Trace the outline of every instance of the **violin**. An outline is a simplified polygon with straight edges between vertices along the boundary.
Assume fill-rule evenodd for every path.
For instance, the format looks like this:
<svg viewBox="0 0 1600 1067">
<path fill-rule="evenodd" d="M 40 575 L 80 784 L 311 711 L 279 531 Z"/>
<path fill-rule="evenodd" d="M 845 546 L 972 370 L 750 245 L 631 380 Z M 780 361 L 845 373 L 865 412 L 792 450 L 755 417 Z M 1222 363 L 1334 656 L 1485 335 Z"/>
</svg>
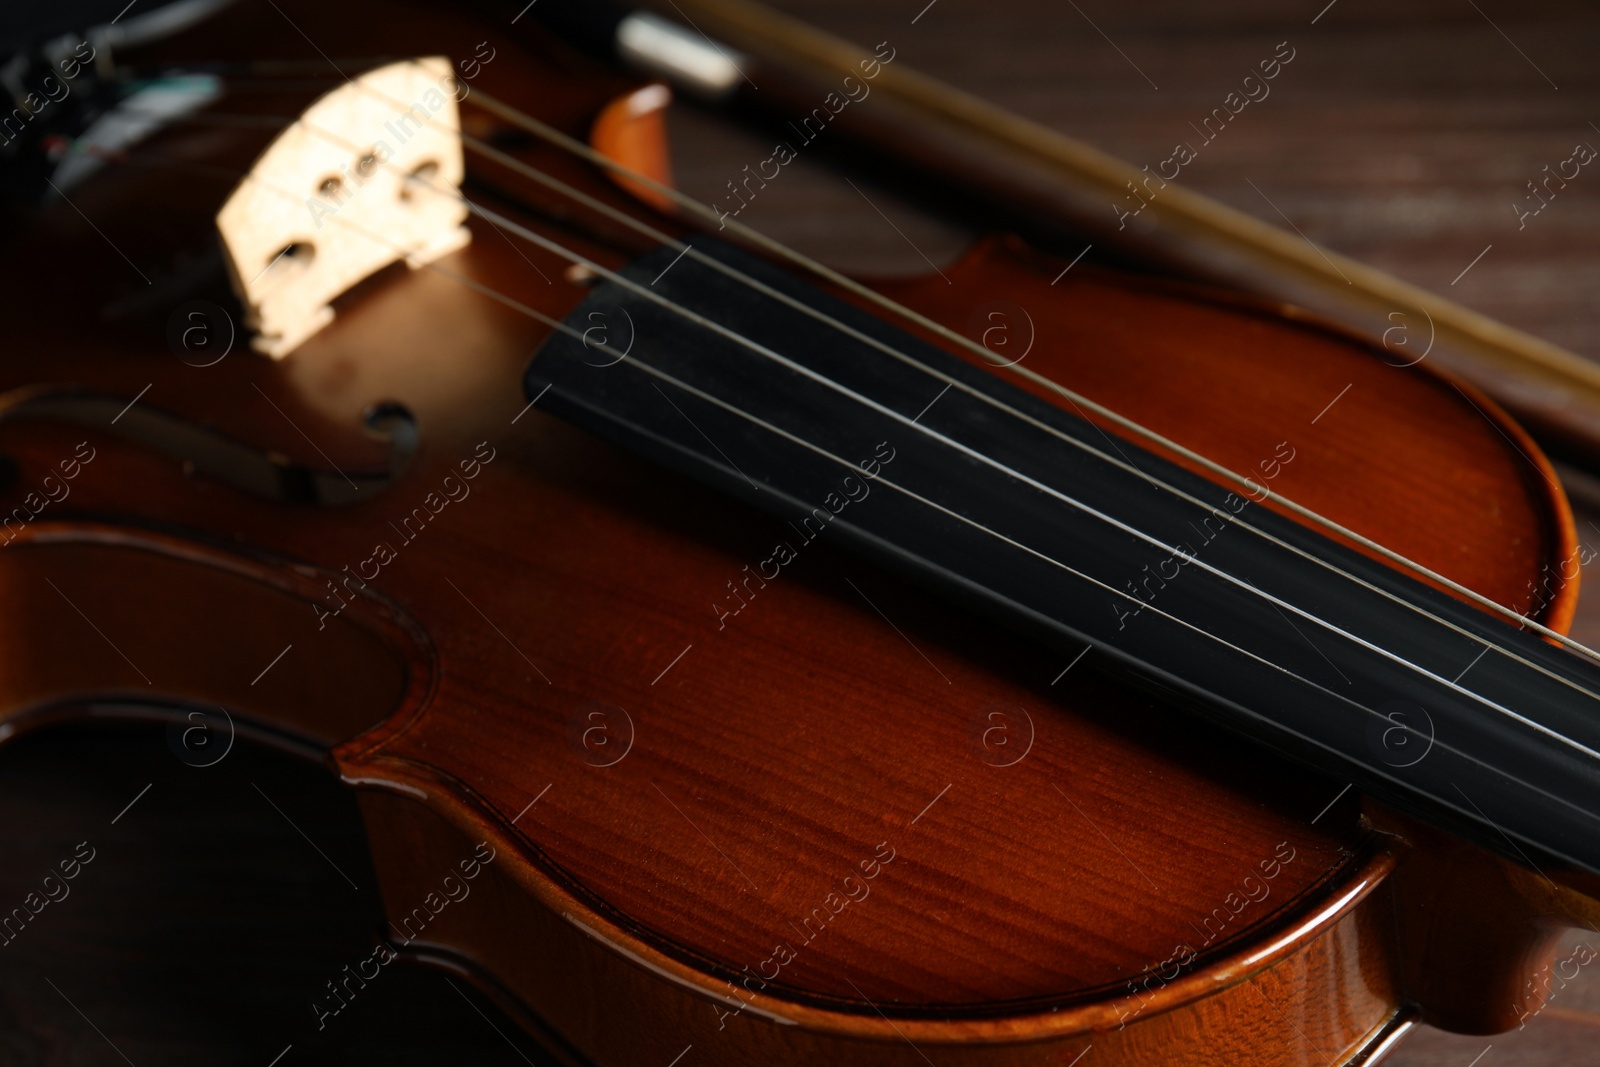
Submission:
<svg viewBox="0 0 1600 1067">
<path fill-rule="evenodd" d="M 459 978 L 554 1063 L 1352 1064 L 1377 1062 L 1420 1022 L 1465 1033 L 1500 1033 L 1537 1014 L 1550 990 L 1534 980 L 1565 929 L 1599 920 L 1594 654 L 1568 638 L 1583 555 L 1564 493 L 1535 441 L 1481 391 L 1339 323 L 1231 292 L 1079 261 L 997 233 L 926 277 L 853 279 L 673 187 L 663 84 L 592 57 L 571 27 L 389 0 L 336 10 L 276 1 L 219 6 L 175 32 L 55 49 L 54 84 L 101 77 L 117 103 L 43 148 L 52 193 L 5 250 L 14 303 L 0 432 L 5 468 L 0 572 L 11 599 L 0 731 L 9 740 L 103 719 L 159 723 L 181 772 L 222 782 L 267 745 L 319 766 L 328 805 L 355 803 L 382 907 L 360 952 L 301 983 L 260 1059 L 315 1058 L 407 961 Z M 104 836 L 60 857 L 0 921 L 1 951 L 29 952 L 96 877 Z M 328 865 L 306 906 L 359 885 L 328 853 L 330 828 L 253 787 Z M 603 26 L 664 67 L 695 37 L 651 19 Z M 1031 324 L 1025 351 L 995 341 L 993 316 Z M 896 60 L 889 42 L 862 55 L 856 86 Z"/>
</svg>

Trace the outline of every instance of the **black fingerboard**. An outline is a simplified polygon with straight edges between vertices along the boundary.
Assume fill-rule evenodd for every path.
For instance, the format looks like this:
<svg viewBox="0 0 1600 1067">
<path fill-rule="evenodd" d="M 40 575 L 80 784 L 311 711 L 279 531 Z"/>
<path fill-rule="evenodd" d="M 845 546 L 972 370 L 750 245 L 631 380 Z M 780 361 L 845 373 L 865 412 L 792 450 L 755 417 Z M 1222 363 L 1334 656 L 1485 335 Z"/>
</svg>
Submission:
<svg viewBox="0 0 1600 1067">
<path fill-rule="evenodd" d="M 527 398 L 601 436 L 800 526 L 822 526 L 861 553 L 1075 655 L 1086 643 L 1216 722 L 1506 854 L 1600 870 L 1600 701 L 1600 672 L 1591 663 L 1405 576 L 1124 440 L 1113 445 L 1101 430 L 750 255 L 698 237 L 693 250 L 756 279 L 800 308 L 671 248 L 651 253 L 622 272 L 638 289 L 604 281 L 534 358 L 525 379 Z"/>
</svg>

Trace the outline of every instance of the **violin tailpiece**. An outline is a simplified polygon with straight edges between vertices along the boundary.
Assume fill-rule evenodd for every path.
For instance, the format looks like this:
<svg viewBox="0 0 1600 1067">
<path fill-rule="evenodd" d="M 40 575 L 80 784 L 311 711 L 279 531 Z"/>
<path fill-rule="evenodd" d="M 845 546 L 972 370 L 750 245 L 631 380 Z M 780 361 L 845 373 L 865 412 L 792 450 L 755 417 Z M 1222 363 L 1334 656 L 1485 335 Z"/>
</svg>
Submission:
<svg viewBox="0 0 1600 1067">
<path fill-rule="evenodd" d="M 464 224 L 468 208 L 458 192 L 464 173 L 455 84 L 449 62 L 444 57 L 424 57 L 379 67 L 322 96 L 265 150 L 216 216 L 233 287 L 246 309 L 246 322 L 255 332 L 251 346 L 274 359 L 284 357 L 333 320 L 332 301 L 371 274 L 403 258 L 413 270 L 465 245 L 471 236 Z"/>
</svg>

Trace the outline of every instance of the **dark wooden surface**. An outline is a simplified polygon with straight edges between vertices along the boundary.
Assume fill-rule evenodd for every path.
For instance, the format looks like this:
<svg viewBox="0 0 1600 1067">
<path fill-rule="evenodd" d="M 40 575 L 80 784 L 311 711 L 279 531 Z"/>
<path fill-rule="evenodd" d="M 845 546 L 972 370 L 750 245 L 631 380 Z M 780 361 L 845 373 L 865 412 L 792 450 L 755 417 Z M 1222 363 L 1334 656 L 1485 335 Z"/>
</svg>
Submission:
<svg viewBox="0 0 1600 1067">
<path fill-rule="evenodd" d="M 910 26 L 921 2 L 796 5 L 796 11 L 856 41 L 895 40 L 901 60 L 1134 160 L 1154 161 L 1281 39 L 1301 49 L 1266 103 L 1252 109 L 1191 171 L 1195 186 L 1272 220 L 1276 214 L 1244 179 L 1255 183 L 1312 238 L 1390 268 L 1410 280 L 1442 289 L 1487 243 L 1495 246 L 1452 291 L 1470 304 L 1586 353 L 1600 351 L 1600 309 L 1592 304 L 1600 191 L 1589 192 L 1587 171 L 1520 234 L 1508 205 L 1543 165 L 1565 158 L 1583 134 L 1595 76 L 1589 55 L 1600 21 L 1576 5 L 1486 12 L 1561 88 L 1555 91 L 1470 4 L 1409 7 L 1341 0 L 1313 27 L 1315 13 L 1239 4 L 1199 13 L 1170 4 L 1124 11 L 1105 5 L 1004 4 L 941 0 Z M 19 900 L 45 868 L 86 838 L 100 850 L 50 924 L 39 923 L 5 951 L 26 958 L 0 971 L 5 1011 L 0 1063 L 268 1062 L 292 1042 L 298 1062 L 523 1062 L 512 1023 L 436 974 L 398 972 L 317 1035 L 302 992 L 359 955 L 380 915 L 352 806 L 313 769 L 242 745 L 221 774 L 182 765 L 158 728 L 96 727 L 21 742 L 0 759 L 0 814 L 17 844 L 0 874 L 0 892 Z M 798 168 L 751 209 L 745 219 L 797 244 L 859 269 L 918 271 L 950 261 L 966 239 L 961 231 L 922 219 L 888 192 L 863 185 L 872 202 L 842 182 Z M 1492 1043 L 1482 1062 L 1573 1063 L 1591 1047 L 1600 991 L 1588 967 L 1525 1032 L 1488 1039 L 1419 1033 L 1390 1063 L 1465 1065 Z M 708 133 L 703 117 L 684 115 L 679 169 L 686 187 L 709 194 L 753 157 L 747 142 Z M 93 1003 L 120 1013 L 87 1021 L 73 1006 Z M 142 1036 L 113 1050 L 95 1029 Z M 109 821 L 148 783 L 153 788 L 113 825 Z M 1599 597 L 1578 630 L 1593 638 Z M 1116 50 L 1120 49 L 1161 87 L 1154 90 Z M 275 933 L 270 945 L 259 937 L 264 916 Z M 47 974 L 57 993 L 30 980 Z"/>
</svg>

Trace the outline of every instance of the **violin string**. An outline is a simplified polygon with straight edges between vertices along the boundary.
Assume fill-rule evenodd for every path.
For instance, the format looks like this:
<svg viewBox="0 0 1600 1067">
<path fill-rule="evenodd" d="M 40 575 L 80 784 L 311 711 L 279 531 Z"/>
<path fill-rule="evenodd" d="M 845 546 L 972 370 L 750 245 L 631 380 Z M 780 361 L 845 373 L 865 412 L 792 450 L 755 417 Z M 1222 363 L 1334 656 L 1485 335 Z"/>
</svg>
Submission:
<svg viewBox="0 0 1600 1067">
<path fill-rule="evenodd" d="M 492 225 L 503 226 L 526 240 L 583 266 L 685 317 L 701 327 L 713 330 L 752 350 L 878 411 L 962 451 L 979 460 L 1058 499 L 1169 553 L 1176 553 L 1175 548 L 1047 486 L 1006 467 L 979 452 L 930 430 L 867 398 L 853 392 L 710 320 L 698 315 L 623 277 L 607 270 L 598 264 L 528 230 L 511 220 L 473 204 L 465 197 L 433 186 L 424 180 L 408 175 L 405 180 L 420 182 L 438 194 L 455 198 Z M 1299 615 L 1312 623 L 1357 643 L 1414 671 L 1443 684 L 1487 706 L 1592 756 L 1597 755 L 1576 742 L 1486 698 L 1344 630 L 1297 606 L 1262 592 L 1250 584 L 1203 561 L 1196 560 L 1202 568 L 1235 585 Z M 339 144 L 348 151 L 360 151 L 363 147 L 302 119 L 306 128 Z M 539 314 L 540 321 L 553 322 L 549 317 Z"/>
<path fill-rule="evenodd" d="M 704 253 L 641 220 L 467 134 L 459 134 L 463 145 L 577 202 L 756 291 L 857 340 L 1067 444 L 1135 476 L 1181 500 L 1206 509 L 1210 506 L 1195 496 L 1138 468 L 1125 455 L 1113 456 L 1095 446 L 1015 408 L 969 384 L 926 365 L 910 355 L 760 281 L 749 274 Z M 1600 701 L 1600 695 L 1513 651 L 1496 646 L 1461 625 L 1433 614 L 1430 610 L 1244 520 L 1235 520 L 1252 534 L 1344 578 L 1466 638 L 1470 642 L 1493 650 L 1589 697 Z M 1467 589 L 1478 601 L 1546 636 L 1552 636 L 1571 649 L 1600 663 L 1600 652 Z M 1436 577 L 1432 572 L 1394 553 L 1391 557 L 1427 577 Z M 368 86 L 359 86 L 397 105 L 399 100 Z M 1329 523 L 1334 532 L 1347 533 L 1342 527 Z"/>
<path fill-rule="evenodd" d="M 477 105 L 561 148 L 668 199 L 705 221 L 718 223 L 765 250 L 797 266 L 934 333 L 999 368 L 1009 370 L 1140 437 L 1184 457 L 1228 481 L 1274 501 L 1304 519 L 1349 540 L 1490 610 L 1599 661 L 1600 653 L 1589 648 L 1390 549 L 1385 546 L 1262 485 L 1034 371 L 1002 359 L 982 345 L 730 217 L 684 193 L 610 158 L 596 149 L 499 100 L 475 87 L 471 97 Z M 931 376 L 942 377 L 932 368 L 921 365 Z"/>
<path fill-rule="evenodd" d="M 659 230 L 478 139 L 451 131 L 465 146 L 565 196 L 801 312 L 963 392 L 1190 503 L 1206 506 L 1192 495 L 1141 470 L 1124 457 L 1120 459 L 1011 407 L 1002 401 L 937 370 L 793 298 Z M 1386 558 L 1550 639 L 1598 663 L 1600 652 L 1451 580 L 1248 479 L 1232 475 L 1239 484 L 1261 492 L 1261 503 L 1269 498 L 1330 531 L 1380 551 Z M 1246 521 L 1236 520 L 1256 535 L 1460 635 L 1474 645 L 1493 650 L 1592 699 L 1600 700 L 1599 694 L 1566 677 L 1368 581 L 1323 558 L 1291 544 Z M 708 218 L 719 218 L 713 209 L 610 158 L 479 90 L 481 105 L 562 148 L 645 185 Z M 870 293 L 878 303 L 929 326 L 919 315 L 735 221 L 734 230 L 787 259 L 865 295 Z M 1028 375 L 1069 400 L 1084 418 L 1078 395 L 1029 370 Z M 994 353 L 962 336 L 941 328 L 941 333 L 995 363 Z M 391 106 L 405 107 L 403 102 L 371 86 L 357 83 L 356 88 L 382 99 Z M 1219 473 L 1232 473 L 1212 464 Z M 1198 455 L 1179 449 L 1192 459 Z"/>
<path fill-rule="evenodd" d="M 747 337 L 668 298 L 508 218 L 472 202 L 469 198 L 415 175 L 403 174 L 404 180 L 413 181 L 446 198 L 455 199 L 496 228 L 507 231 L 551 253 L 583 267 L 689 321 L 813 381 L 853 401 L 961 453 L 1075 509 L 1170 554 L 1178 553 L 1176 547 L 1019 471 L 963 443 L 938 432 L 820 374 Z M 1216 566 L 1191 555 L 1190 560 L 1217 577 L 1303 619 L 1529 727 L 1600 762 L 1600 753 L 1523 715 L 1283 599 L 1273 595 Z M 352 152 L 364 151 L 365 147 L 302 118 L 305 128 Z M 399 170 L 394 164 L 384 161 L 380 165 Z"/>
<path fill-rule="evenodd" d="M 1377 554 L 1391 562 L 1598 664 L 1600 652 L 1526 615 L 1520 613 L 1191 450 L 1025 367 L 1001 362 L 990 350 L 735 220 L 729 220 L 705 204 L 620 163 L 577 140 L 477 89 L 473 91 L 479 105 L 566 151 L 649 188 L 707 220 L 731 225 L 734 232 L 763 248 L 973 352 L 990 363 L 1023 376 L 1067 400 L 1087 422 L 1085 407 L 1142 437 L 1171 450 L 1243 488 L 1260 503 L 1271 500 L 1305 520 Z M 471 136 L 449 130 L 465 146 L 648 237 L 687 254 L 691 258 L 863 342 L 968 395 L 1123 470 L 1180 499 L 1205 507 L 1197 498 L 1139 469 L 1124 455 L 1120 460 L 975 388 L 851 328 L 845 324 L 676 239 Z M 1360 585 L 1468 639 L 1600 701 L 1600 696 L 1549 670 L 1356 575 L 1323 558 L 1292 545 L 1244 520 L 1235 520 L 1253 534 Z M 357 90 L 382 99 L 392 107 L 405 108 L 405 103 L 365 83 L 349 82 Z"/>
<path fill-rule="evenodd" d="M 1135 597 L 1073 568 L 1056 558 L 1005 535 L 893 481 L 882 474 L 875 481 L 976 530 L 1125 600 L 1144 604 Z M 635 358 L 631 364 L 652 376 L 804 448 L 849 471 L 858 470 L 849 460 Z M 1269 659 L 1252 652 L 1152 604 L 1151 610 L 1176 624 L 1323 693 L 1370 718 L 1392 725 L 1393 721 L 1385 715 Z M 1483 769 L 1506 778 L 1524 788 L 1590 818 L 1600 820 L 1600 811 L 1590 810 L 1569 799 L 1553 794 L 1435 737 L 1429 739 L 1431 744 Z M 1238 707 L 1251 718 L 1282 728 L 1300 740 L 1334 754 L 1344 756 L 1338 749 L 1239 704 Z M 1378 775 L 1398 784 L 1406 784 L 1373 766 Z M 857 530 L 862 537 L 881 542 L 881 537 Z M 1460 814 L 1467 813 L 1452 802 L 1445 805 Z M 605 413 L 578 399 L 580 405 Z M 1401 727 L 1408 733 L 1415 734 L 1409 727 Z M 1581 749 L 1593 757 L 1596 753 Z"/>
<path fill-rule="evenodd" d="M 906 416 L 779 353 L 773 349 L 677 303 L 647 287 L 531 231 L 505 216 L 464 200 L 470 210 L 492 224 L 566 258 L 681 317 L 881 415 L 1095 519 L 1136 538 L 1170 556 L 1180 551 L 1170 544 L 1010 466 L 973 447 Z M 1232 585 L 1346 639 L 1537 730 L 1600 762 L 1600 753 L 1378 645 L 1349 632 L 1314 613 L 1264 591 L 1195 555 L 1188 555 L 1189 562 Z M 1497 647 L 1483 639 L 1485 647 Z"/>
<path fill-rule="evenodd" d="M 1209 507 L 1204 501 L 1137 468 L 1124 457 L 1120 459 L 1004 403 L 961 381 L 929 367 L 914 358 L 799 301 L 661 231 L 553 177 L 470 136 L 449 131 L 470 148 L 666 246 L 674 248 L 745 285 L 810 316 L 902 362 L 960 389 L 969 395 L 1198 507 Z M 1600 695 L 1579 683 L 1512 650 L 1506 649 L 1402 596 L 1385 589 L 1309 551 L 1284 540 L 1244 520 L 1234 520 L 1251 533 L 1364 588 L 1483 647 L 1535 671 L 1591 699 L 1600 700 Z M 457 198 L 499 230 L 501 224 L 513 229 L 516 225 L 502 216 L 491 216 L 459 194 L 427 184 L 436 193 Z M 278 120 L 284 124 L 302 122 L 308 129 L 354 152 L 363 147 L 301 120 Z M 398 108 L 402 102 L 367 85 L 356 86 Z M 1565 645 L 1598 659 L 1600 655 L 1559 633 Z M 1336 632 L 1344 631 L 1291 606 L 1299 615 Z M 1504 613 L 1541 631 L 1546 628 L 1506 609 Z M 1137 535 L 1171 553 L 1177 550 L 1132 530 Z M 253 116 L 231 116 L 209 113 L 214 120 L 258 118 Z M 1224 573 L 1202 563 L 1202 567 L 1220 574 Z"/>
<path fill-rule="evenodd" d="M 405 175 L 406 180 L 418 182 L 434 190 L 439 195 L 450 196 L 461 201 L 472 211 L 492 224 L 503 226 L 532 243 L 556 255 L 583 266 L 623 287 L 628 288 L 699 325 L 754 351 L 853 399 L 967 454 L 1064 502 L 1168 552 L 1176 552 L 1175 548 L 1048 487 L 962 444 L 910 421 L 897 413 L 853 392 L 706 318 L 676 304 L 574 252 L 523 227 L 511 220 L 473 204 L 464 197 L 434 187 L 425 180 L 412 175 Z M 1497 704 L 1478 694 L 1445 680 L 1422 667 L 1355 636 L 1299 607 L 1264 593 L 1248 583 L 1202 561 L 1196 561 L 1220 578 L 1299 615 L 1312 623 L 1360 644 L 1415 672 L 1451 687 L 1462 694 L 1579 750 L 1592 757 L 1597 755 L 1574 741 Z M 510 298 L 503 298 L 504 302 L 530 314 L 537 319 L 583 342 L 583 337 L 569 327 Z M 363 147 L 301 119 L 307 128 L 340 144 L 349 151 L 362 151 Z M 298 201 L 298 196 L 266 182 L 256 174 L 245 176 Z M 336 214 L 334 220 L 359 229 L 352 221 Z M 369 238 L 394 247 L 392 243 L 367 232 Z M 473 283 L 473 289 L 490 294 L 489 288 Z M 1130 595 L 1112 590 L 1120 597 L 1143 603 Z M 1003 537 L 996 532 L 982 528 L 992 536 Z"/>
<path fill-rule="evenodd" d="M 971 449 L 852 391 L 792 361 L 666 299 L 659 294 L 581 257 L 495 212 L 488 211 L 459 194 L 421 180 L 437 194 L 457 199 L 500 231 L 507 231 L 585 267 L 694 322 L 814 380 L 926 435 L 932 436 L 1005 473 L 1123 530 L 1170 554 L 1178 549 L 1122 523 L 991 459 L 980 451 Z M 1600 701 L 1600 695 L 1577 682 L 1498 645 L 1411 602 L 1247 523 L 1251 532 L 1368 589 L 1468 639 L 1471 643 L 1496 651 L 1589 698 Z M 1204 508 L 1204 503 L 1184 491 L 1155 479 L 1081 441 L 1060 432 L 952 378 L 937 372 L 907 355 L 881 343 L 818 311 L 814 314 L 840 331 L 866 342 L 909 365 L 929 373 L 991 403 L 1012 416 L 1036 426 L 1120 468 L 1140 476 L 1172 494 Z M 712 258 L 695 252 L 692 247 L 588 196 L 547 174 L 465 135 L 459 135 L 463 143 L 469 143 L 496 159 L 591 208 L 604 211 L 607 217 L 630 225 L 651 238 L 720 269 L 726 266 Z M 1407 665 L 1464 694 L 1485 703 L 1569 744 L 1571 740 L 1433 673 L 1289 603 L 1270 596 L 1238 578 L 1189 554 L 1187 558 L 1227 581 L 1290 610 L 1313 623 L 1356 642 L 1378 654 Z M 733 268 L 727 268 L 724 273 L 799 310 L 812 309 Z M 307 122 L 307 127 L 351 151 L 364 151 L 364 147 Z M 370 86 L 356 86 L 398 108 L 404 103 Z M 1589 653 L 1585 647 L 1573 641 L 1574 647 Z M 1584 748 L 1587 755 L 1598 755 Z"/>
</svg>

